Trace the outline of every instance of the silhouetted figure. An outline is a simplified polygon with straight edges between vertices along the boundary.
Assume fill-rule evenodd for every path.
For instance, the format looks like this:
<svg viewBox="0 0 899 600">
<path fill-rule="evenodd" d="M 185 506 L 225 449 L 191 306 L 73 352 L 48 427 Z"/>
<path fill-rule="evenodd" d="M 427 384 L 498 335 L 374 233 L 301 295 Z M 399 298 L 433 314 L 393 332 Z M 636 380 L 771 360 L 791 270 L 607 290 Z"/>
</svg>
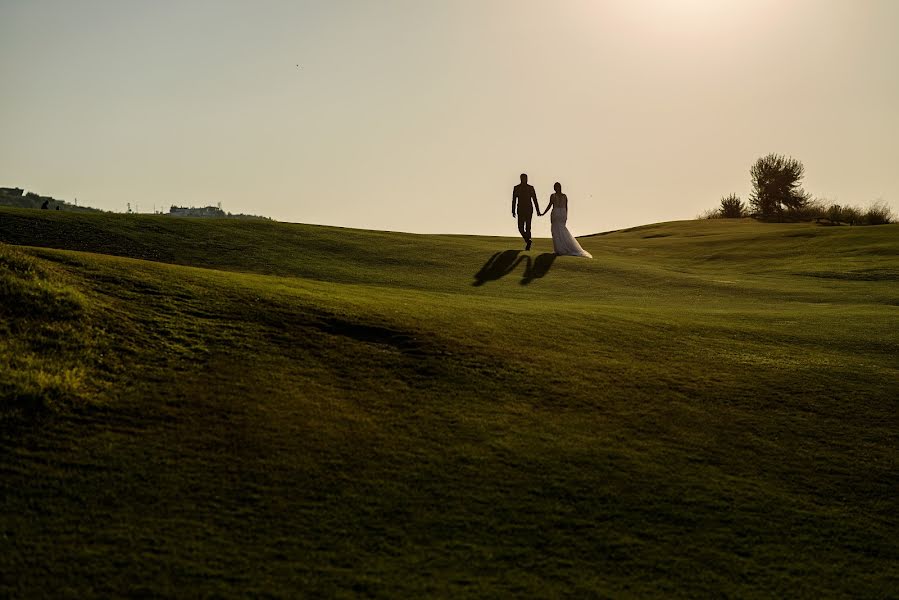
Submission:
<svg viewBox="0 0 899 600">
<path fill-rule="evenodd" d="M 55 208 L 55 210 L 59 211 L 60 209 L 60 205 L 57 205 Z"/>
<path fill-rule="evenodd" d="M 561 183 L 555 182 L 554 187 L 555 193 L 551 195 L 544 214 L 552 209 L 551 218 L 551 229 L 554 251 L 556 255 L 566 255 L 592 258 L 591 254 L 582 248 L 576 239 L 567 228 L 568 208 L 568 197 L 562 192 Z"/>
<path fill-rule="evenodd" d="M 49 200 L 44 200 L 44 201 L 41 206 L 41 209 L 44 210 L 48 210 L 49 208 Z"/>
<path fill-rule="evenodd" d="M 512 207 L 512 213 L 513 217 L 517 216 L 518 220 L 518 229 L 526 244 L 525 250 L 530 250 L 532 242 L 531 235 L 531 223 L 534 207 L 540 214 L 540 211 L 534 188 L 527 183 L 527 174 L 521 174 L 520 179 L 521 183 L 513 188 Z"/>
</svg>

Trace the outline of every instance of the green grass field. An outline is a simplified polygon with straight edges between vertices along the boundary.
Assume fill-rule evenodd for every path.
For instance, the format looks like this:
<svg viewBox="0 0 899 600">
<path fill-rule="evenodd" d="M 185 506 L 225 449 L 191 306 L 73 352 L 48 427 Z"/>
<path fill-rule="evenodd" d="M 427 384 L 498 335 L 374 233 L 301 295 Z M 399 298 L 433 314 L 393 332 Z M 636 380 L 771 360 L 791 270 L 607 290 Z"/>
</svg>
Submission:
<svg viewBox="0 0 899 600">
<path fill-rule="evenodd" d="M 266 222 L 69 213 L 0 208 L 0 478 L 0 596 L 321 596 L 896 597 L 899 589 L 899 226 L 841 227 L 722 220 L 663 223 L 580 239 L 595 260 L 553 257 L 550 240 L 538 240 L 529 254 L 512 238 L 412 235 Z"/>
</svg>

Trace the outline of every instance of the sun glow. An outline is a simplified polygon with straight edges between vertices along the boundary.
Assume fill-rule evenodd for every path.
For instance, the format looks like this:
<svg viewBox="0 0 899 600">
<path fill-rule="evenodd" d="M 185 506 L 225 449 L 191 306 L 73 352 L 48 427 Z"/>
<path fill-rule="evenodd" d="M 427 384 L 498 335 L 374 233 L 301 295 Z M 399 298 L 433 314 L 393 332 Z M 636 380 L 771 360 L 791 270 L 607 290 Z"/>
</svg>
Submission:
<svg viewBox="0 0 899 600">
<path fill-rule="evenodd" d="M 649 4 L 656 4 L 659 9 L 671 11 L 673 13 L 704 13 L 709 11 L 713 11 L 726 5 L 728 3 L 712 0 L 656 0 Z"/>
<path fill-rule="evenodd" d="M 637 5 L 643 4 L 652 21 L 665 25 L 690 29 L 699 30 L 723 26 L 734 20 L 743 19 L 751 6 L 748 2 L 720 0 L 651 0 Z"/>
<path fill-rule="evenodd" d="M 610 18 L 620 22 L 630 32 L 681 36 L 727 31 L 731 32 L 745 29 L 747 25 L 760 22 L 773 6 L 772 0 L 633 0 L 626 2 L 613 2 L 605 4 L 593 4 L 591 11 L 596 16 L 598 10 L 601 18 Z"/>
</svg>

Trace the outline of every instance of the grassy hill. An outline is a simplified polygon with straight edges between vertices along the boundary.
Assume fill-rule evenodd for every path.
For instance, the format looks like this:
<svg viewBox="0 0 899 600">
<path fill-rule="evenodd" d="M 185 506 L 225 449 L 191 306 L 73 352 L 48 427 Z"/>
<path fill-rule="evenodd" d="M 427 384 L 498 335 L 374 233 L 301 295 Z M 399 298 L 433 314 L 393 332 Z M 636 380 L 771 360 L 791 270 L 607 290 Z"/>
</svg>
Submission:
<svg viewBox="0 0 899 600">
<path fill-rule="evenodd" d="M 42 196 L 32 192 L 24 193 L 21 188 L 4 188 L 0 187 L 0 206 L 5 207 L 40 209 L 45 202 L 48 202 L 48 210 L 55 210 L 98 213 L 103 211 L 91 207 L 81 206 L 47 196 Z"/>
<path fill-rule="evenodd" d="M 823 227 L 720 220 L 664 223 L 580 239 L 596 259 L 555 258 L 546 239 L 525 254 L 513 238 L 414 235 L 275 223 L 0 209 L 0 473 L 0 595 L 211 595 L 534 596 L 891 596 L 899 587 L 899 530 L 895 497 L 899 484 L 899 226 Z"/>
</svg>

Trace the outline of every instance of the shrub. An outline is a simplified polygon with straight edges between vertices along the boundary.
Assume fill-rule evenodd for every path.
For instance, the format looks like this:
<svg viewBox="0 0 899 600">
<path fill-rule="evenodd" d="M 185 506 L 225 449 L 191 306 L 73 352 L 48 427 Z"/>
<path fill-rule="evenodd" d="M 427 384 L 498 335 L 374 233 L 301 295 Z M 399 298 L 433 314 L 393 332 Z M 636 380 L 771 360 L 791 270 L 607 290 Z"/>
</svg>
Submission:
<svg viewBox="0 0 899 600">
<path fill-rule="evenodd" d="M 746 207 L 740 198 L 735 194 L 730 194 L 721 198 L 719 211 L 722 218 L 740 218 L 746 215 Z"/>
<path fill-rule="evenodd" d="M 891 223 L 895 221 L 895 216 L 887 205 L 882 200 L 871 204 L 865 213 L 860 215 L 861 221 L 867 225 L 881 225 Z"/>
<path fill-rule="evenodd" d="M 840 211 L 840 221 L 853 225 L 862 223 L 862 213 L 859 208 L 850 206 L 843 206 Z"/>
<path fill-rule="evenodd" d="M 834 223 L 845 223 L 851 225 L 875 225 L 888 224 L 895 221 L 895 217 L 889 207 L 884 202 L 878 202 L 873 204 L 865 211 L 857 207 L 851 206 L 842 206 L 838 204 L 833 204 L 826 209 L 822 215 Z"/>
<path fill-rule="evenodd" d="M 826 209 L 824 216 L 831 221 L 837 223 L 842 220 L 842 207 L 838 204 L 833 204 Z"/>
<path fill-rule="evenodd" d="M 825 216 L 827 211 L 825 205 L 820 200 L 809 200 L 804 205 L 797 207 L 788 209 L 783 213 L 786 218 L 793 220 L 813 220 Z"/>
<path fill-rule="evenodd" d="M 797 210 L 809 202 L 809 196 L 800 186 L 800 182 L 804 174 L 804 167 L 798 160 L 775 154 L 770 154 L 757 160 L 750 170 L 753 189 L 750 199 L 750 203 L 755 212 L 764 217 L 779 216 L 786 209 Z"/>
<path fill-rule="evenodd" d="M 842 206 L 838 204 L 833 204 L 826 208 L 822 216 L 826 218 L 835 224 L 844 223 L 854 224 L 859 221 L 860 212 L 857 208 L 849 206 Z"/>
</svg>

